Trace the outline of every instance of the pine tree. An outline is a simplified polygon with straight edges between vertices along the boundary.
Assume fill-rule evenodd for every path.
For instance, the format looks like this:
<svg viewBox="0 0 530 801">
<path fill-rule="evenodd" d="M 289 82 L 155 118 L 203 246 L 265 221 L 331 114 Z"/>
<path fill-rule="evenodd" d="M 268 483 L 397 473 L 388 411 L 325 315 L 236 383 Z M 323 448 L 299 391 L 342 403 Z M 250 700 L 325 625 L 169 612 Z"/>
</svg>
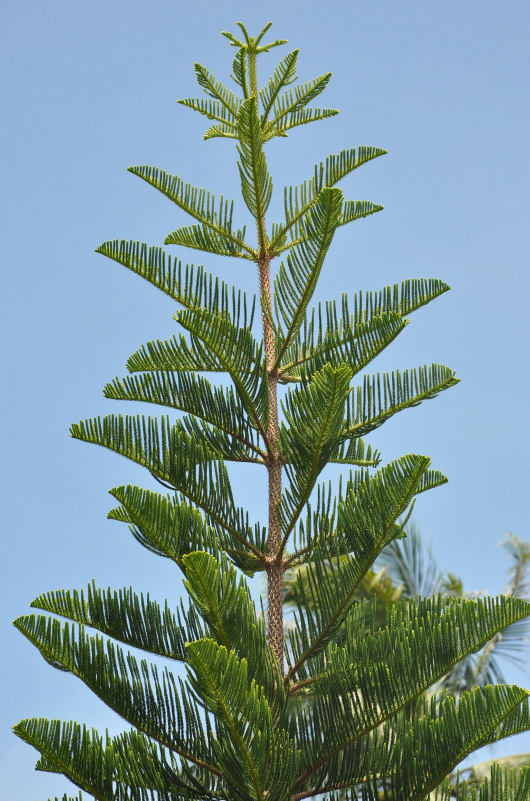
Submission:
<svg viewBox="0 0 530 801">
<path fill-rule="evenodd" d="M 223 33 L 235 49 L 232 92 L 199 63 L 194 70 L 206 97 L 179 101 L 212 122 L 204 137 L 235 139 L 243 200 L 256 226 L 256 243 L 234 221 L 234 204 L 154 167 L 130 167 L 130 171 L 164 194 L 194 221 L 168 234 L 164 243 L 255 262 L 260 282 L 253 300 L 200 267 L 185 266 L 160 248 L 127 241 L 106 241 L 97 251 L 140 275 L 180 305 L 174 319 L 185 331 L 167 341 L 151 341 L 129 357 L 129 377 L 109 382 L 105 397 L 168 406 L 171 417 L 109 416 L 73 425 L 72 437 L 105 447 L 145 467 L 166 493 L 126 485 L 110 490 L 118 505 L 108 517 L 127 523 L 134 537 L 148 550 L 174 561 L 182 572 L 189 602 L 162 606 L 129 590 L 54 591 L 38 597 L 31 605 L 46 614 L 21 617 L 14 623 L 54 667 L 73 673 L 130 725 L 120 737 L 104 736 L 77 723 L 32 719 L 19 722 L 14 732 L 42 754 L 36 768 L 62 774 L 98 801 L 205 799 L 296 801 L 307 798 L 413 801 L 468 797 L 466 783 L 453 787 L 445 778 L 465 756 L 482 746 L 530 728 L 529 692 L 516 686 L 496 685 L 454 696 L 441 692 L 425 700 L 425 691 L 504 628 L 530 614 L 530 604 L 518 598 L 401 600 L 389 608 L 385 626 L 375 625 L 374 605 L 358 602 L 357 589 L 386 545 L 406 535 L 407 519 L 416 496 L 447 481 L 423 455 L 407 455 L 381 467 L 379 454 L 361 439 L 397 413 L 432 398 L 457 382 L 452 370 L 439 365 L 352 380 L 406 327 L 409 315 L 450 289 L 441 279 L 414 279 L 374 292 L 310 306 L 323 264 L 338 228 L 382 210 L 372 202 L 345 200 L 338 184 L 360 166 L 386 153 L 375 146 L 347 149 L 317 164 L 311 178 L 284 190 L 284 219 L 270 226 L 265 221 L 273 190 L 264 144 L 296 128 L 338 113 L 309 105 L 325 90 L 330 74 L 296 85 L 297 49 L 285 55 L 265 87 L 258 88 L 256 59 L 285 42 L 263 43 L 270 23 L 253 39 L 240 22 L 241 38 Z M 268 525 L 253 521 L 234 501 L 227 463 L 261 464 L 268 476 Z M 507 774 L 496 767 L 472 797 L 484 801 L 530 798 L 530 770 Z M 303 564 L 305 577 L 294 585 L 294 622 L 284 626 L 283 593 L 285 573 Z M 137 657 L 127 649 L 139 649 L 184 665 L 186 679 Z M 267 578 L 266 614 L 255 606 L 246 577 L 261 573 Z M 335 492 L 319 478 L 328 464 L 343 464 L 348 473 Z M 201 374 L 211 372 L 230 379 L 229 384 L 212 385 Z"/>
</svg>

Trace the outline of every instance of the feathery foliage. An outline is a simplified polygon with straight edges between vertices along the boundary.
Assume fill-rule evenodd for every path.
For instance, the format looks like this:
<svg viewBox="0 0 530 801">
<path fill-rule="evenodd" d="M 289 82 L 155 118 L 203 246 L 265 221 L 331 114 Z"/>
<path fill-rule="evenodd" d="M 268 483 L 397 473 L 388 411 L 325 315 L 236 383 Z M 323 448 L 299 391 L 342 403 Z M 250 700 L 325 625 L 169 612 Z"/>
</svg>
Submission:
<svg viewBox="0 0 530 801">
<path fill-rule="evenodd" d="M 530 604 L 512 592 L 498 599 L 408 598 L 387 582 L 378 582 L 373 563 L 407 540 L 409 518 L 417 496 L 447 482 L 426 456 L 409 454 L 380 467 L 381 455 L 362 439 L 391 417 L 457 384 L 453 371 L 441 364 L 354 378 L 403 331 L 412 313 L 449 290 L 443 280 L 418 278 L 375 291 L 314 304 L 316 288 L 338 228 L 378 213 L 383 207 L 368 200 L 346 200 L 338 183 L 386 151 L 375 147 L 349 148 L 316 164 L 311 178 L 284 190 L 284 219 L 269 225 L 266 219 L 274 188 L 265 153 L 266 143 L 303 125 L 335 116 L 336 110 L 311 106 L 329 84 L 331 73 L 297 83 L 298 49 L 285 55 L 264 87 L 258 87 L 256 59 L 286 42 L 264 42 L 270 23 L 254 38 L 240 22 L 240 35 L 223 34 L 236 50 L 229 89 L 205 67 L 195 63 L 195 77 L 205 96 L 178 101 L 213 122 L 203 137 L 234 139 L 243 203 L 238 205 L 153 166 L 130 167 L 132 173 L 160 191 L 193 221 L 169 233 L 164 244 L 255 262 L 260 280 L 254 298 L 155 246 L 121 240 L 105 242 L 96 251 L 140 276 L 180 305 L 174 317 L 180 333 L 167 341 L 154 340 L 139 348 L 126 363 L 131 375 L 109 381 L 104 390 L 106 398 L 165 406 L 167 417 L 108 415 L 72 425 L 73 438 L 109 449 L 145 468 L 167 493 L 129 485 L 110 490 L 118 504 L 108 518 L 125 523 L 141 546 L 176 563 L 188 601 L 158 603 L 129 589 L 58 590 L 39 596 L 31 605 L 41 613 L 20 617 L 14 624 L 52 666 L 75 675 L 127 723 L 127 731 L 111 739 L 74 722 L 23 720 L 14 732 L 41 753 L 36 769 L 64 774 L 83 792 L 100 801 L 169 801 L 219 799 L 246 801 L 300 801 L 310 797 L 372 801 L 450 801 L 525 801 L 530 789 L 530 768 L 507 774 L 494 764 L 489 774 L 451 782 L 454 768 L 475 749 L 530 728 L 529 692 L 516 686 L 483 684 L 453 692 L 442 683 L 445 676 L 530 616 Z M 235 504 L 229 463 L 257 464 L 267 473 L 269 518 L 263 523 Z M 267 579 L 267 608 L 256 608 L 247 579 L 260 571 Z M 321 476 L 332 463 L 351 466 L 336 492 Z M 510 542 L 517 560 L 511 587 L 522 586 L 528 554 Z M 284 622 L 283 607 L 289 579 L 293 620 Z M 258 241 L 249 244 L 244 215 L 250 216 Z M 368 590 L 376 588 L 380 603 L 367 603 Z M 145 658 L 146 653 L 168 662 L 163 668 Z M 212 384 L 201 373 L 213 373 L 224 383 Z M 261 310 L 261 330 L 253 317 L 256 306 Z"/>
</svg>

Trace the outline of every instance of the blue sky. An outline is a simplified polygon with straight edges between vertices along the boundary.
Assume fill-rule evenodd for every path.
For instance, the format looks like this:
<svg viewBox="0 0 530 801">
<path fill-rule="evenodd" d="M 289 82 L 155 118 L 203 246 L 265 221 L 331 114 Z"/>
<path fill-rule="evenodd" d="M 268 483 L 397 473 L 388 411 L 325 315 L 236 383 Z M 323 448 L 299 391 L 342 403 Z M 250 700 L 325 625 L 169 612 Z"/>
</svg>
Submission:
<svg viewBox="0 0 530 801">
<path fill-rule="evenodd" d="M 502 591 L 507 563 L 496 545 L 508 529 L 528 540 L 529 381 L 528 266 L 529 9 L 527 3 L 388 1 L 365 4 L 291 0 L 271 3 L 138 1 L 20 2 L 5 4 L 2 49 L 4 230 L 2 284 L 4 361 L 8 377 L 1 396 L 4 456 L 2 624 L 2 711 L 0 771 L 11 801 L 60 795 L 72 787 L 59 777 L 32 772 L 36 754 L 10 734 L 9 726 L 27 716 L 73 718 L 113 732 L 120 724 L 75 678 L 52 670 L 10 624 L 37 594 L 50 589 L 84 587 L 93 577 L 100 586 L 132 586 L 159 599 L 179 597 L 181 585 L 171 566 L 142 550 L 120 525 L 106 520 L 110 488 L 128 482 L 146 485 L 143 473 L 114 455 L 69 439 L 69 423 L 109 412 L 131 412 L 102 398 L 101 389 L 113 376 L 125 374 L 125 359 L 145 341 L 173 334 L 171 301 L 93 251 L 104 240 L 123 237 L 157 244 L 185 219 L 171 204 L 125 170 L 128 165 L 150 163 L 214 191 L 239 195 L 233 144 L 223 140 L 203 143 L 204 120 L 176 103 L 177 98 L 197 96 L 192 64 L 198 60 L 223 80 L 229 76 L 233 51 L 219 34 L 242 20 L 254 32 L 273 19 L 273 34 L 300 48 L 299 75 L 305 81 L 331 70 L 334 74 L 322 104 L 341 110 L 339 116 L 272 143 L 267 154 L 276 188 L 310 177 L 315 162 L 348 146 L 378 145 L 390 153 L 345 180 L 344 195 L 383 203 L 386 211 L 338 232 L 318 294 L 321 300 L 422 276 L 443 278 L 453 290 L 412 317 L 410 326 L 373 367 L 381 371 L 439 362 L 454 368 L 462 383 L 435 400 L 391 420 L 370 439 L 387 461 L 408 452 L 425 453 L 450 479 L 449 485 L 419 499 L 415 519 L 442 567 L 460 573 L 468 590 Z M 221 258 L 200 260 L 231 283 L 254 290 L 255 271 Z M 262 476 L 239 471 L 238 490 L 257 516 L 264 512 Z M 530 735 L 501 745 L 498 754 L 530 751 Z M 528 674 L 506 668 L 508 680 L 530 685 Z M 267 77 L 280 53 L 262 58 L 262 77 Z M 182 260 L 193 262 L 194 254 L 181 251 Z"/>
</svg>

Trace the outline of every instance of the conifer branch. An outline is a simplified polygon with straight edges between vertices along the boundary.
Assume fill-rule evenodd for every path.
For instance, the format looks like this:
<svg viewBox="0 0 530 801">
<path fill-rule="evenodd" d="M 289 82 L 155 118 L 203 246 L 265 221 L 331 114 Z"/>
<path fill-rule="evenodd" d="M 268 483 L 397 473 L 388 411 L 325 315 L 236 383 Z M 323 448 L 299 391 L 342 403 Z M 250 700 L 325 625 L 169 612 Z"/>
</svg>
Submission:
<svg viewBox="0 0 530 801">
<path fill-rule="evenodd" d="M 395 505 L 390 516 L 386 509 L 387 517 L 386 524 L 380 525 L 379 536 L 373 542 L 371 551 L 363 553 L 362 560 L 354 579 L 348 587 L 345 595 L 335 601 L 335 606 L 330 610 L 330 614 L 316 637 L 308 645 L 289 670 L 285 678 L 286 683 L 291 681 L 308 660 L 321 649 L 341 620 L 342 622 L 360 583 L 384 546 L 392 538 L 395 531 L 395 522 L 407 509 L 413 500 L 430 460 L 424 457 L 417 457 L 416 461 L 411 463 L 408 471 L 404 473 L 404 482 L 402 491 L 399 498 L 395 497 Z"/>
</svg>

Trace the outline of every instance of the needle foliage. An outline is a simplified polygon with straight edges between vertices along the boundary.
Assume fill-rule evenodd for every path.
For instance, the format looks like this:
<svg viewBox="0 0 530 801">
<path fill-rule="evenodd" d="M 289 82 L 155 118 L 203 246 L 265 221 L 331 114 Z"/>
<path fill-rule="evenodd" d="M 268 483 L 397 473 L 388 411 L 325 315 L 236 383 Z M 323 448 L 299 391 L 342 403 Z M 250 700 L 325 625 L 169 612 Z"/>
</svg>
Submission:
<svg viewBox="0 0 530 801">
<path fill-rule="evenodd" d="M 359 599 L 359 589 L 386 547 L 407 535 L 407 520 L 417 496 L 447 481 L 425 455 L 409 454 L 383 465 L 379 453 L 362 440 L 395 414 L 431 399 L 458 383 L 451 369 L 436 364 L 382 374 L 364 371 L 401 332 L 412 314 L 450 289 L 438 278 L 421 278 L 315 305 L 314 292 L 338 229 L 382 210 L 380 204 L 344 197 L 350 174 L 386 152 L 376 147 L 349 148 L 322 159 L 299 185 L 283 189 L 284 213 L 270 224 L 267 215 L 274 188 L 266 157 L 266 142 L 338 112 L 313 106 L 330 81 L 330 73 L 297 83 L 297 49 L 283 57 L 264 86 L 258 87 L 256 59 L 286 42 L 265 42 L 270 23 L 254 38 L 240 22 L 240 34 L 223 33 L 235 51 L 229 89 L 201 64 L 194 68 L 202 96 L 178 102 L 209 120 L 204 138 L 233 139 L 244 207 L 152 166 L 132 166 L 129 171 L 172 201 L 187 217 L 186 224 L 169 233 L 164 244 L 250 261 L 257 265 L 258 281 L 253 298 L 200 267 L 184 264 L 158 246 L 116 240 L 103 243 L 97 252 L 144 278 L 177 303 L 177 334 L 168 341 L 150 341 L 129 357 L 127 377 L 111 380 L 103 390 L 106 398 L 155 404 L 169 410 L 163 417 L 109 415 L 72 425 L 73 438 L 107 448 L 144 467 L 165 491 L 123 485 L 110 491 L 117 504 L 108 517 L 126 523 L 136 540 L 148 550 L 173 561 L 182 574 L 188 599 L 161 605 L 128 589 L 56 590 L 34 599 L 35 612 L 14 623 L 52 666 L 75 675 L 127 723 L 121 736 L 104 736 L 78 723 L 31 718 L 15 726 L 16 734 L 40 752 L 37 769 L 63 774 L 79 788 L 75 800 L 91 797 L 100 801 L 167 801 L 219 799 L 238 801 L 299 801 L 306 798 L 417 801 L 427 798 L 487 801 L 524 801 L 530 797 L 530 769 L 507 773 L 496 766 L 481 784 L 446 779 L 463 759 L 478 748 L 530 728 L 529 692 L 513 685 L 487 685 L 456 694 L 428 691 L 457 665 L 530 612 L 530 604 L 519 598 L 402 598 L 376 613 L 374 604 Z M 234 501 L 229 465 L 246 461 L 268 474 L 268 518 L 257 522 Z M 267 580 L 266 613 L 256 606 L 246 578 L 261 573 Z M 302 566 L 288 592 L 294 618 L 285 624 L 282 609 L 287 578 Z M 323 475 L 328 464 L 343 465 L 343 480 L 333 489 Z M 225 380 L 209 383 L 209 372 Z"/>
</svg>

